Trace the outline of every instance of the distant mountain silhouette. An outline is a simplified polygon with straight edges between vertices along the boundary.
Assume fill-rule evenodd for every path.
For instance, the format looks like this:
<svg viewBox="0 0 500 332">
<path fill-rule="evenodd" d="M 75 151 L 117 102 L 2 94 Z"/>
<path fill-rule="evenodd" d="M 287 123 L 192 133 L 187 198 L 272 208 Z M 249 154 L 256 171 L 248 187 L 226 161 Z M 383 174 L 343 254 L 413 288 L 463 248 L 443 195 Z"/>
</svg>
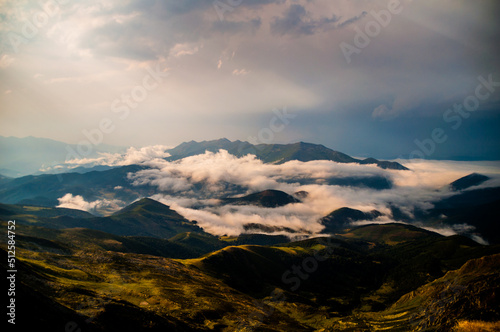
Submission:
<svg viewBox="0 0 500 332">
<path fill-rule="evenodd" d="M 231 154 L 240 157 L 249 154 L 254 154 L 261 160 L 266 163 L 282 164 L 288 161 L 295 160 L 306 162 L 316 160 L 329 160 L 342 163 L 374 164 L 383 169 L 408 170 L 407 168 L 397 162 L 381 161 L 373 158 L 369 158 L 362 160 L 354 158 L 348 155 L 328 148 L 323 145 L 301 142 L 290 144 L 261 144 L 255 145 L 242 141 L 232 141 L 224 138 L 216 140 L 199 142 L 193 141 L 183 143 L 176 147 L 167 151 L 172 155 L 167 159 L 172 160 L 176 160 L 191 156 L 206 153 L 204 151 L 217 152 L 221 149 L 227 150 Z"/>
</svg>

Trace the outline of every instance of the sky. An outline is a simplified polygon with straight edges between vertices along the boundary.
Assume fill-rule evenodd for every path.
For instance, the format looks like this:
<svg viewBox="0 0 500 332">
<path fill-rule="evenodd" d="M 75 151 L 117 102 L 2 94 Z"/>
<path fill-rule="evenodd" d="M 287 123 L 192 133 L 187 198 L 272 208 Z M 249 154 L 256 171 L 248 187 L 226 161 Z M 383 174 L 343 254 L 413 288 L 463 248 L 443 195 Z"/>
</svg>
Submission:
<svg viewBox="0 0 500 332">
<path fill-rule="evenodd" d="M 123 146 L 176 145 L 184 141 L 217 139 L 224 137 L 262 143 L 285 143 L 303 141 L 320 144 L 359 157 L 395 158 L 422 157 L 429 159 L 500 160 L 500 72 L 498 35 L 500 6 L 497 1 L 431 0 L 412 1 L 324 0 L 162 0 L 81 0 L 44 0 L 40 1 L 0 0 L 0 136 L 30 136 L 50 138 L 73 144 L 86 141 Z"/>
</svg>

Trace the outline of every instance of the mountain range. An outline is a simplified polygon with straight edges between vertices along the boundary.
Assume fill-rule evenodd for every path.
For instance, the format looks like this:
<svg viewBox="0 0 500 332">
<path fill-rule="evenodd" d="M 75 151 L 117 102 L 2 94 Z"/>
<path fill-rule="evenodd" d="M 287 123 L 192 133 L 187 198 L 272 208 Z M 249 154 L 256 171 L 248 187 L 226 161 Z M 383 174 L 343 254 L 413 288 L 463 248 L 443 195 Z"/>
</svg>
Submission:
<svg viewBox="0 0 500 332">
<path fill-rule="evenodd" d="M 296 160 L 304 162 L 316 160 L 329 160 L 341 163 L 373 164 L 384 169 L 409 170 L 398 162 L 382 161 L 373 158 L 361 159 L 357 159 L 341 152 L 332 150 L 322 145 L 301 142 L 290 144 L 260 144 L 254 145 L 247 142 L 237 140 L 233 141 L 224 138 L 217 140 L 199 142 L 193 141 L 183 143 L 176 147 L 166 151 L 172 155 L 167 160 L 176 160 L 195 155 L 202 154 L 206 151 L 217 152 L 222 149 L 227 151 L 231 154 L 240 157 L 249 154 L 255 155 L 259 159 L 266 163 L 282 164 L 288 161 Z"/>
<path fill-rule="evenodd" d="M 113 166 L 103 165 L 69 166 L 66 162 L 79 157 L 79 145 L 65 143 L 49 139 L 30 137 L 21 138 L 0 136 L 0 176 L 7 177 L 19 177 L 29 175 L 36 175 L 45 173 L 53 174 L 69 172 L 78 173 L 85 173 L 91 171 L 103 171 L 111 168 Z M 404 166 L 396 162 L 378 160 L 373 158 L 357 159 L 340 152 L 332 150 L 322 145 L 301 142 L 290 144 L 259 144 L 255 145 L 241 141 L 230 141 L 226 138 L 217 140 L 197 142 L 193 141 L 183 143 L 174 148 L 165 150 L 171 155 L 167 160 L 178 160 L 186 157 L 205 153 L 205 151 L 217 152 L 221 149 L 227 150 L 231 154 L 239 157 L 249 154 L 253 154 L 266 163 L 282 163 L 293 160 L 305 161 L 318 160 L 330 160 L 341 163 L 373 164 L 385 169 L 408 170 Z M 100 144 L 91 148 L 89 153 L 81 156 L 89 159 L 101 157 L 103 153 L 112 154 L 125 152 L 126 148 L 103 144 Z"/>
<path fill-rule="evenodd" d="M 92 331 L 156 330 L 189 331 L 449 331 L 499 330 L 500 324 L 498 293 L 500 265 L 500 228 L 496 211 L 500 202 L 500 191 L 494 175 L 474 173 L 456 179 L 437 189 L 408 188 L 396 183 L 415 173 L 400 164 L 372 159 L 360 160 L 322 146 L 307 143 L 255 145 L 223 139 L 215 141 L 187 142 L 169 150 L 170 157 L 152 159 L 145 163 L 56 174 L 36 174 L 19 177 L 0 176 L 0 225 L 6 229 L 8 220 L 15 220 L 17 321 L 23 330 L 47 326 L 53 330 Z M 7 277 L 8 244 L 3 241 L 0 250 L 3 277 Z M 357 194 L 363 204 L 349 204 Z M 336 200 L 323 200 L 334 192 Z M 400 197 L 410 196 L 414 204 Z"/>
</svg>

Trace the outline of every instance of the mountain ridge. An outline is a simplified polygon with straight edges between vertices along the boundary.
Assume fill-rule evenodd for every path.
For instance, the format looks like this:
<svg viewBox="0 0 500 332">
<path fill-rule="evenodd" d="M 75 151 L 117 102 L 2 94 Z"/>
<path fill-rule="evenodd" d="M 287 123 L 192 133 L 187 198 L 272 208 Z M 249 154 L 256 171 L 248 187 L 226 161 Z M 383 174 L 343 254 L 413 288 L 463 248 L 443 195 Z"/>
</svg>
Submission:
<svg viewBox="0 0 500 332">
<path fill-rule="evenodd" d="M 202 154 L 208 151 L 215 153 L 222 149 L 226 150 L 231 154 L 240 157 L 249 154 L 256 155 L 256 157 L 266 163 L 282 164 L 288 161 L 295 160 L 306 162 L 316 160 L 329 160 L 342 163 L 374 164 L 383 169 L 408 170 L 406 167 L 396 162 L 386 161 L 380 161 L 374 158 L 358 159 L 352 157 L 344 153 L 336 151 L 319 144 L 300 142 L 288 144 L 260 144 L 254 145 L 248 142 L 238 140 L 232 141 L 222 137 L 222 139 L 198 142 L 194 141 L 185 142 L 167 151 L 171 156 L 165 159 L 172 161 L 195 155 Z"/>
</svg>

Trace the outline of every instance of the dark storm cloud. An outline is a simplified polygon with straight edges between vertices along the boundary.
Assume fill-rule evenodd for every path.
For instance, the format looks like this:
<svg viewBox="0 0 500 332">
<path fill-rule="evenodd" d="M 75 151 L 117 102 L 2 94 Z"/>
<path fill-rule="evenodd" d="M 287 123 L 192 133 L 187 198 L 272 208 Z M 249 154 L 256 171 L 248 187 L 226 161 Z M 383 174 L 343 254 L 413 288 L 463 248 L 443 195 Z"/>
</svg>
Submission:
<svg viewBox="0 0 500 332">
<path fill-rule="evenodd" d="M 297 4 L 291 4 L 282 17 L 275 17 L 270 26 L 271 32 L 275 34 L 282 35 L 288 34 L 295 35 L 311 35 L 321 29 L 334 28 L 333 23 L 337 22 L 340 18 L 334 15 L 330 18 L 324 17 L 318 20 L 312 19 L 304 6 Z"/>
<path fill-rule="evenodd" d="M 215 21 L 213 24 L 213 30 L 218 32 L 229 33 L 245 32 L 249 32 L 253 33 L 261 27 L 262 23 L 261 18 L 256 18 L 248 21 L 231 21 L 227 20 L 219 21 Z"/>
</svg>

